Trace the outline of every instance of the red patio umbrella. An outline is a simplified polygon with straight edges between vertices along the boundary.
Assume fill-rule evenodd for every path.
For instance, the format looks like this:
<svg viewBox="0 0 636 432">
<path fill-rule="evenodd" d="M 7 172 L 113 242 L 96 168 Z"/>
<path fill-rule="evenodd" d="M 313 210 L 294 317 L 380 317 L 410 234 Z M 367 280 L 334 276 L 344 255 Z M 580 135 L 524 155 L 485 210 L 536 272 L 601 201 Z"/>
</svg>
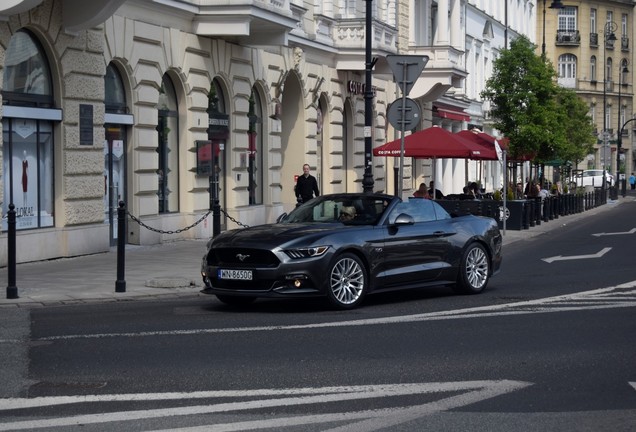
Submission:
<svg viewBox="0 0 636 432">
<path fill-rule="evenodd" d="M 498 158 L 497 151 L 495 146 L 496 138 L 486 133 L 480 131 L 474 130 L 463 130 L 455 134 L 459 136 L 470 141 L 479 148 L 483 148 L 482 149 L 483 160 L 497 160 Z"/>
<path fill-rule="evenodd" d="M 507 160 L 510 162 L 519 162 L 532 161 L 536 157 L 536 153 L 528 153 L 519 155 L 515 155 L 511 154 L 510 149 L 510 140 L 505 137 L 497 140 L 502 150 L 505 150 L 507 153 Z"/>
<path fill-rule="evenodd" d="M 491 155 L 484 155 L 485 151 L 483 147 L 477 146 L 470 141 L 449 131 L 437 126 L 433 126 L 413 133 L 404 138 L 404 156 L 415 158 L 454 158 L 477 159 L 488 159 L 492 157 Z M 373 156 L 388 156 L 399 157 L 401 153 L 401 138 L 387 143 L 373 149 Z M 494 160 L 498 159 L 494 154 Z"/>
</svg>

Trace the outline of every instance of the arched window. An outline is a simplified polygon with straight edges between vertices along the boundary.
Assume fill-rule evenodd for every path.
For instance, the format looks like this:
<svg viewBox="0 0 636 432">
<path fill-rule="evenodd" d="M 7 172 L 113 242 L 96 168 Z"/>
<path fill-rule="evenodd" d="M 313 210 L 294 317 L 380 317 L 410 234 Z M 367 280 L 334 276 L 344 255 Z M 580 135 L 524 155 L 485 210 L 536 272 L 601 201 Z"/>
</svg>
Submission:
<svg viewBox="0 0 636 432">
<path fill-rule="evenodd" d="M 606 59 L 604 80 L 608 83 L 612 83 L 612 72 L 613 62 L 611 57 L 609 57 Z M 608 84 L 608 90 L 610 90 L 611 92 L 611 88 Z"/>
<path fill-rule="evenodd" d="M 226 97 L 223 90 L 222 81 L 218 78 L 213 78 L 208 96 L 208 125 L 207 135 L 208 141 L 204 143 L 204 147 L 198 150 L 201 165 L 209 164 L 207 169 L 203 166 L 200 174 L 208 174 L 210 182 L 210 201 L 217 200 L 221 209 L 225 208 L 227 200 L 226 159 L 226 145 L 228 141 L 230 133 L 229 115 L 226 113 L 227 109 Z M 221 229 L 226 229 L 226 215 L 222 212 L 221 219 Z"/>
<path fill-rule="evenodd" d="M 47 59 L 41 47 L 35 38 L 27 30 L 19 30 L 10 40 L 5 57 L 4 85 L 3 94 L 10 99 L 17 105 L 34 105 L 52 107 L 52 95 L 50 71 Z"/>
<path fill-rule="evenodd" d="M 160 91 L 158 109 L 158 144 L 157 148 L 158 156 L 158 166 L 157 170 L 158 182 L 158 189 L 159 213 L 177 212 L 179 208 L 178 183 L 179 178 L 178 161 L 178 141 L 179 131 L 177 98 L 174 86 L 169 76 L 164 74 Z"/>
<path fill-rule="evenodd" d="M 591 56 L 590 61 L 590 81 L 594 81 L 593 82 L 597 81 L 597 71 L 596 58 L 595 56 Z"/>
<path fill-rule="evenodd" d="M 558 74 L 559 78 L 558 83 L 564 87 L 573 88 L 576 86 L 576 66 L 577 60 L 575 55 L 569 54 L 564 54 L 559 56 L 558 65 Z"/>
<path fill-rule="evenodd" d="M 629 63 L 627 59 L 622 59 L 619 74 L 619 84 L 623 84 L 627 83 L 628 79 L 629 73 L 628 65 Z"/>
<path fill-rule="evenodd" d="M 119 72 L 113 64 L 109 64 L 107 68 L 104 80 L 105 88 L 105 109 L 107 113 L 119 114 L 123 114 L 127 113 L 126 95 L 121 76 Z"/>
<path fill-rule="evenodd" d="M 127 201 L 126 182 L 127 127 L 134 123 L 132 115 L 128 115 L 128 109 L 124 85 L 121 75 L 115 65 L 111 63 L 107 67 L 104 79 L 105 97 L 105 132 L 104 155 L 104 178 L 105 186 L 103 202 L 104 206 L 104 223 L 109 224 L 109 232 L 111 245 L 115 245 L 118 233 L 117 224 L 117 212 L 119 201 Z"/>
<path fill-rule="evenodd" d="M 558 67 L 559 71 L 559 77 L 564 78 L 576 78 L 576 57 L 571 54 L 564 54 L 559 57 Z"/>
<path fill-rule="evenodd" d="M 47 58 L 42 48 L 34 36 L 26 30 L 19 30 L 11 38 L 5 54 L 3 78 L 4 86 L 2 93 L 4 106 L 3 124 L 3 176 L 4 198 L 2 205 L 4 215 L 8 212 L 10 204 L 14 205 L 17 216 L 16 229 L 29 229 L 53 226 L 54 200 L 53 121 L 61 121 L 61 111 L 52 108 L 54 104 L 50 71 Z M 42 109 L 35 111 L 25 111 L 19 107 L 37 107 Z M 7 230 L 6 219 L 2 219 L 2 229 Z"/>
<path fill-rule="evenodd" d="M 263 113 L 261 99 L 256 88 L 253 86 L 249 103 L 248 122 L 249 120 L 248 139 L 249 146 L 248 153 L 248 176 L 249 205 L 263 204 Z"/>
</svg>

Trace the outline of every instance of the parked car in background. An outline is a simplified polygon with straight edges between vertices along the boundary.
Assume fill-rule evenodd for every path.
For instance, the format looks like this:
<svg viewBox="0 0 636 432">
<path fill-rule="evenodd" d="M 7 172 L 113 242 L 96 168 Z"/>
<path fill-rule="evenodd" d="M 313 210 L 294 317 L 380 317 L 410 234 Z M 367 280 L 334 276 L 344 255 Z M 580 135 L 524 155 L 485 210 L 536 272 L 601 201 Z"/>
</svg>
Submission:
<svg viewBox="0 0 636 432">
<path fill-rule="evenodd" d="M 599 169 L 591 169 L 589 170 L 584 170 L 581 174 L 574 176 L 574 182 L 577 187 L 586 186 L 602 187 L 603 175 L 603 170 Z M 605 171 L 606 188 L 614 185 L 614 176 L 607 171 Z"/>
<path fill-rule="evenodd" d="M 278 223 L 242 228 L 223 232 L 210 240 L 202 260 L 201 270 L 204 286 L 203 293 L 215 295 L 221 302 L 232 305 L 247 304 L 260 297 L 279 298 L 325 297 L 337 309 L 350 309 L 359 305 L 367 294 L 391 290 L 449 284 L 458 293 L 475 294 L 484 290 L 491 276 L 498 272 L 502 259 L 502 237 L 496 221 L 492 218 L 471 215 L 452 216 L 437 203 L 429 199 L 413 198 L 405 201 L 395 196 L 380 194 L 343 193 L 320 196 L 304 203 L 280 218 Z"/>
</svg>

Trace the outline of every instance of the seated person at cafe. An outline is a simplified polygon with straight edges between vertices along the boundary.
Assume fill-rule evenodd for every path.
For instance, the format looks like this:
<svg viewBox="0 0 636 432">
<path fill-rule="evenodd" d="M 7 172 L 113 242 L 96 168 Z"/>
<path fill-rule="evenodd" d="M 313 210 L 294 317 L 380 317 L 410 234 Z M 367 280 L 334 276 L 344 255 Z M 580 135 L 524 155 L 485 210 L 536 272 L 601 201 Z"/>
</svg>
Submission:
<svg viewBox="0 0 636 432">
<path fill-rule="evenodd" d="M 463 189 L 463 193 L 460 199 L 475 199 L 475 196 L 470 186 L 469 185 L 465 185 Z"/>
<path fill-rule="evenodd" d="M 435 188 L 435 186 L 434 181 L 430 180 L 428 194 L 432 197 L 437 200 L 440 199 L 444 199 L 444 195 L 440 190 Z"/>
<path fill-rule="evenodd" d="M 421 183 L 418 190 L 417 190 L 413 193 L 413 197 L 420 198 L 430 199 L 430 196 L 425 184 L 426 183 Z"/>
<path fill-rule="evenodd" d="M 481 193 L 479 185 L 477 182 L 471 182 L 469 185 L 471 192 L 475 198 L 481 198 Z"/>
</svg>

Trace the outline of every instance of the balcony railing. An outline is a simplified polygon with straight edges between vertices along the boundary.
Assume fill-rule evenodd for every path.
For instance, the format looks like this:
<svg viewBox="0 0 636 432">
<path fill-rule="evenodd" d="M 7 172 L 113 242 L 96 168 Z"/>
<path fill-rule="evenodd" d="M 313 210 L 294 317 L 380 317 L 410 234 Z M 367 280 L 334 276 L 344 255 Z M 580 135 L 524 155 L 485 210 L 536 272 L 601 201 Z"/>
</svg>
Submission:
<svg viewBox="0 0 636 432">
<path fill-rule="evenodd" d="M 558 81 L 559 86 L 566 88 L 575 89 L 577 85 L 577 81 L 576 78 L 569 78 L 559 77 L 557 81 Z"/>
<path fill-rule="evenodd" d="M 590 33 L 590 42 L 589 40 L 590 46 L 597 47 L 598 47 L 598 33 Z"/>
<path fill-rule="evenodd" d="M 365 31 L 366 27 L 365 22 L 364 18 L 341 19 L 333 23 L 331 31 L 333 39 L 337 48 L 355 49 L 365 50 Z M 397 53 L 397 30 L 383 22 L 374 19 L 373 26 L 373 45 L 374 49 L 391 53 Z"/>
<path fill-rule="evenodd" d="M 580 34 L 578 30 L 557 30 L 556 41 L 556 45 L 580 45 Z"/>
</svg>

